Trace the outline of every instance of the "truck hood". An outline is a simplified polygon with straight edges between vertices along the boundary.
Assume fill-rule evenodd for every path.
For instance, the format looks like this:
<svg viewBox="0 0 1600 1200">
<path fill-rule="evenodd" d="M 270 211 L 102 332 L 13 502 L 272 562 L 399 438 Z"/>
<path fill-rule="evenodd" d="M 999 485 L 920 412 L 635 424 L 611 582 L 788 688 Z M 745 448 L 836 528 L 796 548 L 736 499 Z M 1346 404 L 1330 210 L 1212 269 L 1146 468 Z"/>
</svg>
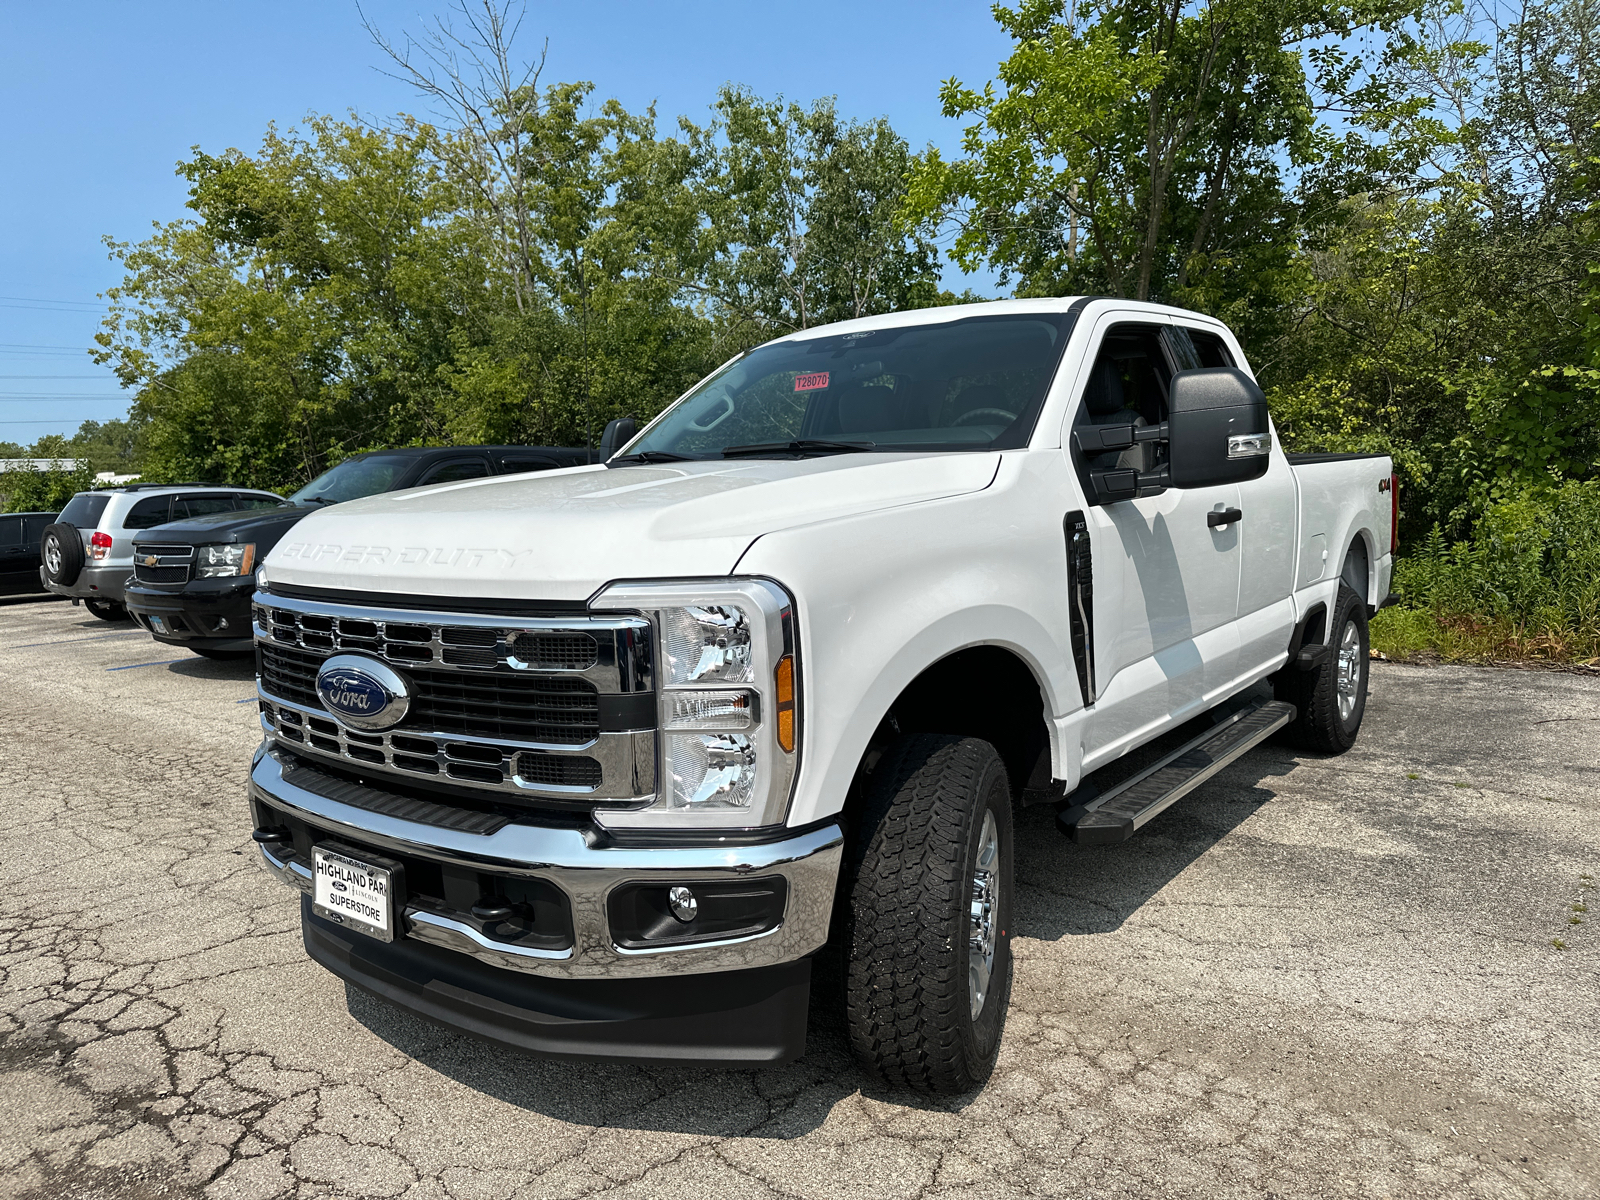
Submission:
<svg viewBox="0 0 1600 1200">
<path fill-rule="evenodd" d="M 256 542 L 260 553 L 262 541 L 273 544 L 283 533 L 314 511 L 314 507 L 285 504 L 274 508 L 220 513 L 184 519 L 141 531 L 135 537 L 135 542 L 162 542 L 219 543 Z"/>
<path fill-rule="evenodd" d="M 756 537 L 810 523 L 982 490 L 996 477 L 998 452 L 940 454 L 848 454 L 801 460 L 717 460 L 618 468 L 582 467 L 517 477 L 483 479 L 377 495 L 313 512 L 284 537 L 265 562 L 273 584 L 466 599 L 584 600 L 610 580 L 728 575 Z"/>
</svg>

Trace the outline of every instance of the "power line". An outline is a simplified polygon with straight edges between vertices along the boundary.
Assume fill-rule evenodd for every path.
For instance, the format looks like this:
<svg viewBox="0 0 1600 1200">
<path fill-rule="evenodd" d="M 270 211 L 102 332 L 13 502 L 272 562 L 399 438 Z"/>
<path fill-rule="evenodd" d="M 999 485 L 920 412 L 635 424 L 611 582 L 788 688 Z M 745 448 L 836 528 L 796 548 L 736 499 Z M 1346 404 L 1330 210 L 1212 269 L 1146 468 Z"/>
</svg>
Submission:
<svg viewBox="0 0 1600 1200">
<path fill-rule="evenodd" d="M 82 352 L 90 347 L 36 344 L 0 343 L 0 349 L 9 350 L 43 350 L 69 352 Z"/>
<path fill-rule="evenodd" d="M 0 393 L 0 402 L 12 401 L 19 402 L 61 402 L 72 401 L 76 402 L 100 400 L 117 401 L 130 401 L 133 397 L 127 394 L 71 393 Z"/>
<path fill-rule="evenodd" d="M 80 301 L 47 299 L 34 297 L 0 296 L 0 301 L 9 301 L 23 303 L 68 306 L 83 306 L 97 308 L 101 305 L 99 301 Z"/>
<path fill-rule="evenodd" d="M 51 312 L 67 315 L 80 315 L 89 316 L 96 315 L 100 310 L 98 306 L 91 308 L 77 308 L 55 307 L 39 304 L 0 303 L 0 308 L 11 309 L 24 309 Z"/>
</svg>

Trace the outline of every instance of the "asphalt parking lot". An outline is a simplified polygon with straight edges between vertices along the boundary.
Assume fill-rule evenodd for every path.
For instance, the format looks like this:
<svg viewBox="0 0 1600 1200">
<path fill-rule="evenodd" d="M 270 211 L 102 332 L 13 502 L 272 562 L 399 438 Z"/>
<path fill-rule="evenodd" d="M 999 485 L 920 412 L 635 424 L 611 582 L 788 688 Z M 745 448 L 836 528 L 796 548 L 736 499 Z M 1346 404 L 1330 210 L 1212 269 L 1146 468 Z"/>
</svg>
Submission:
<svg viewBox="0 0 1600 1200">
<path fill-rule="evenodd" d="M 807 1057 L 782 1069 L 712 1072 L 549 1063 L 506 1054 L 423 1024 L 345 987 L 304 957 L 295 898 L 256 865 L 242 793 L 249 752 L 258 740 L 251 666 L 189 657 L 61 603 L 0 604 L 0 1195 L 16 1198 L 370 1196 L 463 1200 L 594 1196 L 663 1197 L 1579 1197 L 1600 1194 L 1600 879 L 1600 680 L 1557 673 L 1377 666 L 1362 742 L 1342 759 L 1299 758 L 1275 745 L 1256 750 L 1119 848 L 1081 849 L 1055 834 L 1049 810 L 1028 810 L 1019 822 L 1018 976 L 998 1071 L 980 1094 L 938 1102 L 878 1093 L 852 1068 L 831 1007 L 814 1012 Z"/>
</svg>

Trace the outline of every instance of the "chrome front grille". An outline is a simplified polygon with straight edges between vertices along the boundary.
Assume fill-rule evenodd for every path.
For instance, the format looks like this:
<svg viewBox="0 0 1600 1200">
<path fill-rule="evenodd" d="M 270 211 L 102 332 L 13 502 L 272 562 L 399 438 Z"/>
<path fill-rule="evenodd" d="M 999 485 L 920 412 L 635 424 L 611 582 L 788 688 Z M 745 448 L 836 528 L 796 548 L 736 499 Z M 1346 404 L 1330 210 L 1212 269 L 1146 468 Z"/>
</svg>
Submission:
<svg viewBox="0 0 1600 1200">
<path fill-rule="evenodd" d="M 656 723 L 650 624 L 639 617 L 514 617 L 369 608 L 257 593 L 254 613 L 263 726 L 287 749 L 341 759 L 354 769 L 532 798 L 637 803 L 655 793 Z M 323 660 L 334 654 L 371 656 L 399 671 L 410 688 L 409 708 L 395 727 L 378 733 L 345 727 L 322 705 L 315 681 Z"/>
<path fill-rule="evenodd" d="M 189 582 L 195 548 L 190 545 L 162 544 L 136 544 L 133 549 L 134 577 L 139 582 L 159 584 L 179 584 Z M 149 562 L 153 558 L 157 561 Z"/>
</svg>

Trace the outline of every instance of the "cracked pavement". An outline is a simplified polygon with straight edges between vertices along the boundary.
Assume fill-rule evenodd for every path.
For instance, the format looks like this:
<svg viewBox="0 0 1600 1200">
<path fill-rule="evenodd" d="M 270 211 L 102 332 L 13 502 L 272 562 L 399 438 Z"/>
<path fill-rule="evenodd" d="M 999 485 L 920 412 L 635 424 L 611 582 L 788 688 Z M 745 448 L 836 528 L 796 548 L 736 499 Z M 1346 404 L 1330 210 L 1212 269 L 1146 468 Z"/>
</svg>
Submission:
<svg viewBox="0 0 1600 1200">
<path fill-rule="evenodd" d="M 429 1200 L 583 1197 L 1447 1197 L 1576 1197 L 1600 1194 L 1600 938 L 1600 681 L 1555 673 L 1378 665 L 1360 744 L 1337 760 L 1295 755 L 1273 744 L 1251 753 L 1118 848 L 1078 848 L 1055 833 L 1049 808 L 1018 818 L 1017 980 L 997 1073 L 979 1094 L 939 1101 L 882 1093 L 861 1078 L 845 1052 L 837 1007 L 818 995 L 805 1059 L 779 1069 L 723 1071 L 552 1063 L 503 1052 L 423 1023 L 345 986 L 303 954 L 296 897 L 257 866 L 243 796 L 249 753 L 258 740 L 251 666 L 198 659 L 62 603 L 4 603 L 0 618 L 0 1196 L 49 1200 L 365 1196 Z"/>
</svg>

